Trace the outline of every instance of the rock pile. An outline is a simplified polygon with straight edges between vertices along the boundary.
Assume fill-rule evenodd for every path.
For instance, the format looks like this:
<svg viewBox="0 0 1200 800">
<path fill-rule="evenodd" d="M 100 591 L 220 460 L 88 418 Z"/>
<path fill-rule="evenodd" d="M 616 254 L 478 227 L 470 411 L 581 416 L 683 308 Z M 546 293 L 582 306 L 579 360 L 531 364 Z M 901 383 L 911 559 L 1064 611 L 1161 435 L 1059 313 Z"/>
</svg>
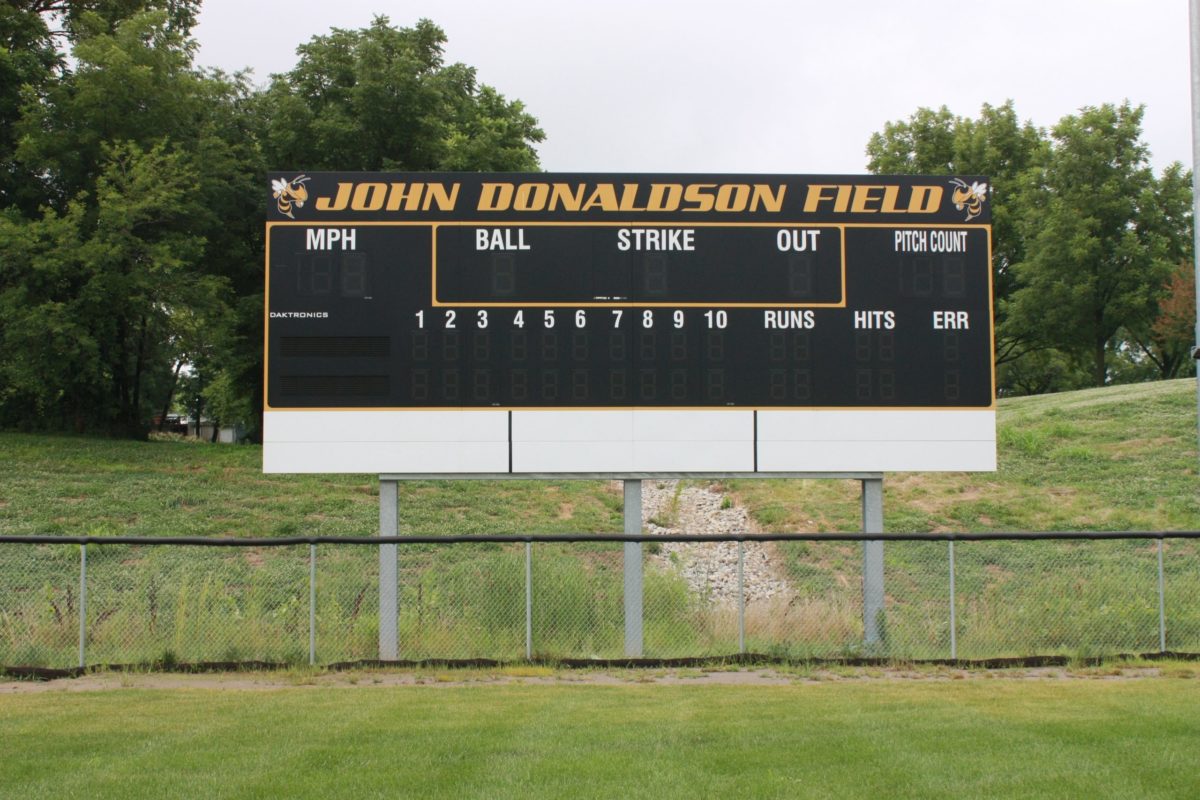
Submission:
<svg viewBox="0 0 1200 800">
<path fill-rule="evenodd" d="M 643 481 L 643 515 L 647 534 L 682 533 L 738 533 L 756 531 L 745 509 L 729 505 L 724 494 L 709 487 L 681 486 L 675 480 Z M 694 543 L 663 542 L 647 559 L 660 569 L 677 571 L 683 576 L 692 591 L 717 603 L 736 603 L 738 594 L 738 542 Z M 786 581 L 779 578 L 775 564 L 777 560 L 773 543 L 746 542 L 744 546 L 743 584 L 747 603 L 777 598 L 790 599 L 791 591 Z"/>
</svg>

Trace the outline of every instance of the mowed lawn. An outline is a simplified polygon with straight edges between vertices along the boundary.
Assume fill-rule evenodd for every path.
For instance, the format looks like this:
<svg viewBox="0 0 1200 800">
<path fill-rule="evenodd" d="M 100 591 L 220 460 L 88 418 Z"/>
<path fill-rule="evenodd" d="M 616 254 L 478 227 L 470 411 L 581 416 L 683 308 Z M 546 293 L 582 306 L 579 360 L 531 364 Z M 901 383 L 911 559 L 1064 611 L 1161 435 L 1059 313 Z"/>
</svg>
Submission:
<svg viewBox="0 0 1200 800">
<path fill-rule="evenodd" d="M 835 798 L 1032 797 L 1199 797 L 1200 683 L 1194 678 L 1056 680 L 979 677 L 960 681 L 837 681 L 780 686 L 592 685 L 514 685 L 382 687 L 301 687 L 270 690 L 122 690 L 0 695 L 0 798 L 373 798 L 377 797 L 588 798 L 831 797 Z"/>
</svg>

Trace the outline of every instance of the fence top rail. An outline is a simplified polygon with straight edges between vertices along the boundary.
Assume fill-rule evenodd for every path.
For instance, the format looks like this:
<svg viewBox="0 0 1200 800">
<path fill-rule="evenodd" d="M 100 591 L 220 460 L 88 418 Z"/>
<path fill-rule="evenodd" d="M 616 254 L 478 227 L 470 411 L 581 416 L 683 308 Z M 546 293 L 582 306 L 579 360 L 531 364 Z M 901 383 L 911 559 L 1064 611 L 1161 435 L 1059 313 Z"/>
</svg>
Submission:
<svg viewBox="0 0 1200 800">
<path fill-rule="evenodd" d="M 642 543 L 647 542 L 753 542 L 796 541 L 812 542 L 917 541 L 952 542 L 1055 540 L 1127 540 L 1200 539 L 1200 531 L 1059 531 L 1019 532 L 930 533 L 823 533 L 619 534 L 580 533 L 364 536 L 334 536 L 328 535 L 257 538 L 250 537 L 116 536 L 0 535 L 0 543 L 22 544 L 141 545 L 224 547 L 268 547 L 323 544 L 354 545 L 405 545 L 426 544 L 576 542 Z"/>
</svg>

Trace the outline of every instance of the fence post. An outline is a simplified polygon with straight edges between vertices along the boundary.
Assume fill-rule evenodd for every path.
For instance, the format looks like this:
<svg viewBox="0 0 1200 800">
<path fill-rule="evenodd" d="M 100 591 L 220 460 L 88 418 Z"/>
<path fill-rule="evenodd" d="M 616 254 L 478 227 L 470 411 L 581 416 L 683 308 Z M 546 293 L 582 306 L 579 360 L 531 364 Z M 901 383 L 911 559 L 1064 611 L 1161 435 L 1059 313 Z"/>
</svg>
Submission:
<svg viewBox="0 0 1200 800">
<path fill-rule="evenodd" d="M 397 544 L 384 544 L 380 546 L 379 591 L 379 660 L 395 660 L 399 658 L 398 627 L 398 579 Z M 379 503 L 380 536 L 396 536 L 398 529 L 398 481 L 380 478 Z"/>
<path fill-rule="evenodd" d="M 884 548 L 882 539 L 863 542 L 863 589 L 864 643 L 869 647 L 878 646 L 881 642 L 880 624 L 884 611 Z M 861 479 L 863 533 L 883 533 L 883 478 Z"/>
<path fill-rule="evenodd" d="M 1163 558 L 1164 540 L 1159 537 L 1158 542 L 1157 562 L 1158 574 L 1158 595 L 1159 617 L 1159 636 L 1160 652 L 1166 652 L 1165 605 L 1165 582 Z"/>
<path fill-rule="evenodd" d="M 746 651 L 745 642 L 745 603 L 744 580 L 744 541 L 738 540 L 738 563 L 737 567 L 738 585 L 738 629 L 739 653 L 743 655 Z"/>
<path fill-rule="evenodd" d="M 531 542 L 525 542 L 525 616 L 526 638 L 526 661 L 532 661 L 532 565 Z"/>
<path fill-rule="evenodd" d="M 84 669 L 86 665 L 85 655 L 87 626 L 86 628 L 87 575 L 87 544 L 81 544 L 79 602 L 79 632 L 78 655 L 78 665 L 80 669 Z"/>
<path fill-rule="evenodd" d="M 956 620 L 956 598 L 955 575 L 955 540 L 948 540 L 949 568 L 950 648 L 951 659 L 957 661 Z"/>
<path fill-rule="evenodd" d="M 309 562 L 309 665 L 315 665 L 316 647 L 316 545 L 310 543 Z"/>
<path fill-rule="evenodd" d="M 624 606 L 625 628 L 625 657 L 641 658 L 643 654 L 643 579 L 642 546 L 640 542 L 625 542 L 624 547 Z M 624 480 L 624 531 L 626 535 L 640 535 L 642 531 L 642 485 L 640 480 Z"/>
</svg>

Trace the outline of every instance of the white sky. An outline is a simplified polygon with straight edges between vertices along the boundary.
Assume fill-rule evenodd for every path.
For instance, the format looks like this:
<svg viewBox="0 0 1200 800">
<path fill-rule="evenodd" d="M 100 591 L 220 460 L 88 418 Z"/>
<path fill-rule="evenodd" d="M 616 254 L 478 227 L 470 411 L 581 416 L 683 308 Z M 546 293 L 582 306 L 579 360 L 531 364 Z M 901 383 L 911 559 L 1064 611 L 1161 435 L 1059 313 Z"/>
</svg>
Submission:
<svg viewBox="0 0 1200 800">
<path fill-rule="evenodd" d="M 359 28 L 380 12 L 402 27 L 428 17 L 447 33 L 446 58 L 476 67 L 480 81 L 525 104 L 548 136 L 539 149 L 543 168 L 553 171 L 864 173 L 866 140 L 888 121 L 906 118 L 919 107 L 947 105 L 955 114 L 976 116 L 981 105 L 1013 99 L 1019 116 L 1045 128 L 1083 106 L 1127 100 L 1146 105 L 1144 136 L 1157 169 L 1176 159 L 1191 167 L 1187 0 L 957 0 L 689 1 L 461 0 L 205 0 L 198 28 L 199 64 L 233 70 L 250 66 L 258 83 L 295 65 L 295 46 L 334 27 Z"/>
</svg>

